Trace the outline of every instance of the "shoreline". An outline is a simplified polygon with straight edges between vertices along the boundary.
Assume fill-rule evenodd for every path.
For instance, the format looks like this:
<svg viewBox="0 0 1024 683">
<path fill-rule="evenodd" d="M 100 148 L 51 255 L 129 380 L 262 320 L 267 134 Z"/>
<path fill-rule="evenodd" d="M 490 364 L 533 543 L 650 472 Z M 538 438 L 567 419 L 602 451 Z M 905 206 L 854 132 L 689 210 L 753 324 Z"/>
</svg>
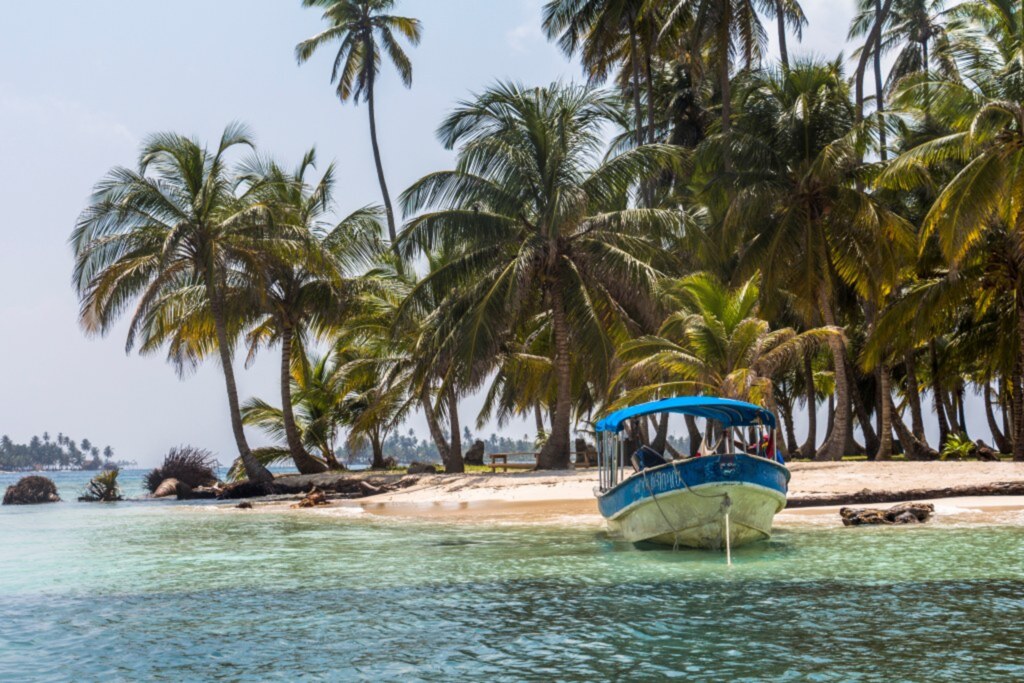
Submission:
<svg viewBox="0 0 1024 683">
<path fill-rule="evenodd" d="M 1019 517 L 1016 524 L 1024 521 L 1024 498 L 1024 463 L 996 462 L 852 462 L 798 463 L 791 464 L 790 501 L 776 519 L 778 526 L 831 523 L 842 525 L 837 511 L 844 505 L 882 507 L 910 501 L 935 503 L 937 515 L 928 525 L 1005 523 L 1004 518 Z M 266 512 L 284 511 L 353 514 L 364 514 L 381 518 L 462 523 L 566 523 L 603 527 L 603 520 L 597 510 L 593 491 L 597 483 L 597 470 L 557 472 L 529 472 L 496 474 L 420 475 L 401 489 L 362 498 L 331 499 L 328 505 L 294 510 L 290 501 L 253 501 L 255 509 Z M 402 476 L 367 473 L 363 476 L 392 477 L 398 482 Z"/>
</svg>

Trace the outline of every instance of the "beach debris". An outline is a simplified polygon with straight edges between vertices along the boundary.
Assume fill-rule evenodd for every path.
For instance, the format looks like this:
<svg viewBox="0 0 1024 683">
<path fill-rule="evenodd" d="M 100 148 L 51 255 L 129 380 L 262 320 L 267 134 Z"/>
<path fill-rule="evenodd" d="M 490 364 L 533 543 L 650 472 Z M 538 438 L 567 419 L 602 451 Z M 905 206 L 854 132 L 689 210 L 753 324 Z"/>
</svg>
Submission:
<svg viewBox="0 0 1024 683">
<path fill-rule="evenodd" d="M 324 492 L 314 487 L 304 498 L 297 503 L 291 506 L 293 508 L 309 508 L 328 504 L 328 501 Z"/>
<path fill-rule="evenodd" d="M 999 453 L 995 450 L 987 445 L 983 440 L 979 439 L 975 442 L 976 447 L 975 454 L 979 461 L 1000 461 Z"/>
<path fill-rule="evenodd" d="M 60 498 L 55 484 L 48 478 L 37 475 L 32 475 L 21 478 L 17 483 L 7 487 L 1 504 L 5 505 L 24 505 L 60 502 Z"/>
<path fill-rule="evenodd" d="M 178 492 L 179 480 L 175 478 L 166 478 L 159 485 L 152 493 L 153 497 L 159 498 L 163 497 L 176 496 Z"/>
<path fill-rule="evenodd" d="M 77 499 L 81 502 L 114 502 L 124 500 L 117 481 L 119 470 L 116 468 L 102 472 L 92 478 L 87 484 L 84 493 Z"/>
<path fill-rule="evenodd" d="M 248 501 L 243 501 L 233 507 L 240 509 L 252 509 L 253 507 L 252 503 Z"/>
<path fill-rule="evenodd" d="M 484 465 L 485 443 L 481 440 L 477 438 L 466 452 L 464 456 L 464 463 L 468 465 Z"/>
<path fill-rule="evenodd" d="M 191 487 L 187 484 L 183 482 L 178 482 L 176 489 L 176 495 L 178 500 L 214 499 L 218 497 L 222 488 L 215 486 L 203 486 Z"/>
<path fill-rule="evenodd" d="M 425 463 L 415 462 L 410 463 L 407 469 L 408 474 L 436 474 L 438 470 L 434 465 Z"/>
<path fill-rule="evenodd" d="M 934 505 L 929 503 L 911 503 L 899 504 L 887 509 L 842 507 L 839 512 L 845 526 L 873 525 L 912 524 L 926 522 L 934 512 Z"/>
<path fill-rule="evenodd" d="M 219 464 L 210 451 L 191 446 L 185 445 L 178 447 L 172 448 L 165 457 L 162 465 L 148 473 L 145 478 L 145 484 L 148 490 L 154 495 L 166 479 L 175 479 L 193 488 L 204 486 L 213 486 L 219 483 L 215 471 Z"/>
</svg>

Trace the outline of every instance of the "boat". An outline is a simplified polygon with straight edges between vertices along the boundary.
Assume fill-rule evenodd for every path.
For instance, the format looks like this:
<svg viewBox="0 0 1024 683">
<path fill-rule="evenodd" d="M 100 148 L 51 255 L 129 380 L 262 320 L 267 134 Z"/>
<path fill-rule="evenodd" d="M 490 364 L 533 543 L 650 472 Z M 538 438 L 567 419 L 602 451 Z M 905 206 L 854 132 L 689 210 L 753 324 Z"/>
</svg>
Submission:
<svg viewBox="0 0 1024 683">
<path fill-rule="evenodd" d="M 727 549 L 770 538 L 774 516 L 785 507 L 790 473 L 775 446 L 776 418 L 771 411 L 751 403 L 715 397 L 675 397 L 623 408 L 608 415 L 597 423 L 599 486 L 595 489 L 598 505 L 612 535 L 627 541 L 711 549 Z M 641 420 L 667 413 L 705 418 L 704 436 L 696 456 L 671 459 L 647 446 L 640 446 Z"/>
</svg>

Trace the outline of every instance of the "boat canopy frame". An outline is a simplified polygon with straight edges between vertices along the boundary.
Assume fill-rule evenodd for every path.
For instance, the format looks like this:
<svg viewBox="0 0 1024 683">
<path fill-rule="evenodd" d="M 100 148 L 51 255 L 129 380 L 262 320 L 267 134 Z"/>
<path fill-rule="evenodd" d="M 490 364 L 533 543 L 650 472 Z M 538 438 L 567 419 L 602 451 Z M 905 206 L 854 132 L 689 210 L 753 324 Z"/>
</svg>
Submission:
<svg viewBox="0 0 1024 683">
<path fill-rule="evenodd" d="M 599 490 L 605 491 L 615 486 L 626 478 L 625 473 L 629 464 L 623 451 L 624 429 L 631 419 L 657 414 L 670 413 L 688 415 L 718 422 L 728 435 L 734 427 L 755 427 L 771 432 L 777 428 L 777 419 L 770 410 L 750 403 L 725 398 L 688 396 L 663 399 L 624 408 L 611 413 L 599 421 L 595 427 L 598 448 Z M 731 443 L 731 435 L 727 437 L 727 443 Z"/>
</svg>

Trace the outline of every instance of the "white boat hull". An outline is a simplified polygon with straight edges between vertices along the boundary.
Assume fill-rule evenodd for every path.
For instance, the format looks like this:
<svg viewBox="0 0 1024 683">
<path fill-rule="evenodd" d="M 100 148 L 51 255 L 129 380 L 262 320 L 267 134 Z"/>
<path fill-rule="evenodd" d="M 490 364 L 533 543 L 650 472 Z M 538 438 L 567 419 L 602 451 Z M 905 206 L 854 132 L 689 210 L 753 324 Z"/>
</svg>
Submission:
<svg viewBox="0 0 1024 683">
<path fill-rule="evenodd" d="M 639 500 L 620 510 L 606 521 L 611 535 L 630 542 L 646 541 L 673 546 L 678 545 L 699 548 L 717 549 L 724 547 L 727 527 L 731 546 L 735 548 L 744 544 L 769 538 L 771 534 L 773 517 L 786 506 L 786 495 L 767 487 L 743 482 L 712 483 L 670 491 Z M 729 506 L 722 506 L 728 496 Z"/>
</svg>

